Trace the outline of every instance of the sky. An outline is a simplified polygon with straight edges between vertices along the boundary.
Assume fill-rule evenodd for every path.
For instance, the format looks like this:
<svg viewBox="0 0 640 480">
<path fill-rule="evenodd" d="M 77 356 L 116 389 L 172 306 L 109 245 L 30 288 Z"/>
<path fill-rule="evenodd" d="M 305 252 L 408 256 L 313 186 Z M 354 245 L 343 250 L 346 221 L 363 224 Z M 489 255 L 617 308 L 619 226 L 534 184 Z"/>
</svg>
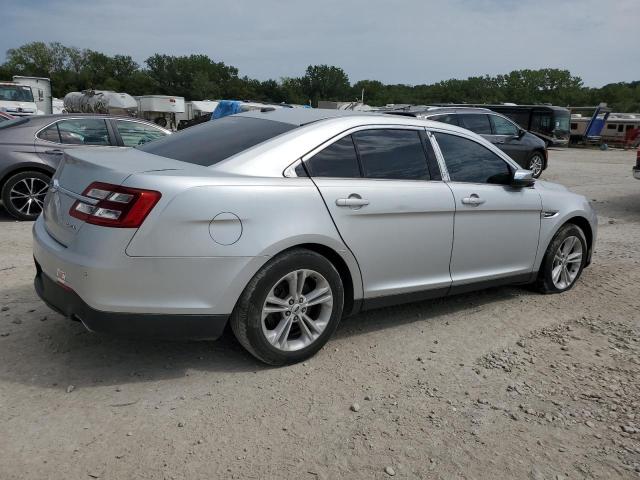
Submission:
<svg viewBox="0 0 640 480">
<path fill-rule="evenodd" d="M 3 21 L 0 30 L 0 62 L 4 62 L 6 50 L 33 41 L 58 41 L 66 45 L 92 49 L 109 54 L 128 54 L 141 64 L 153 53 L 180 55 L 200 53 L 238 68 L 241 75 L 261 79 L 301 76 L 308 65 L 327 64 L 342 67 L 353 83 L 367 78 L 390 83 L 421 84 L 454 78 L 505 73 L 518 69 L 561 68 L 581 77 L 587 86 L 597 87 L 614 82 L 640 80 L 640 0 L 315 0 L 173 0 L 0 0 Z"/>
</svg>

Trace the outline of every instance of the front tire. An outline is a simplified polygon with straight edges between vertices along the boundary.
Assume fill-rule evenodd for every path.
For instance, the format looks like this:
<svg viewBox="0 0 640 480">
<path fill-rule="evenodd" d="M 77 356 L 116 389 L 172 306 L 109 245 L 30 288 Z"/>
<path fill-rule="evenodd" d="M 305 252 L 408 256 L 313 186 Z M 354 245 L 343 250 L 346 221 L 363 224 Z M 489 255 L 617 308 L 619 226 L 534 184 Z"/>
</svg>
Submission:
<svg viewBox="0 0 640 480">
<path fill-rule="evenodd" d="M 542 293 L 548 294 L 555 293 L 561 293 L 572 288 L 580 277 L 586 263 L 587 253 L 587 244 L 585 235 L 579 227 L 573 224 L 565 224 L 556 234 L 549 245 L 544 257 L 536 284 L 537 289 Z"/>
<path fill-rule="evenodd" d="M 528 169 L 532 171 L 534 178 L 539 178 L 541 175 L 544 168 L 544 157 L 542 153 L 538 152 L 533 152 L 529 158 Z"/>
<path fill-rule="evenodd" d="M 9 177 L 3 186 L 1 194 L 4 207 L 11 215 L 20 220 L 35 220 L 42 211 L 44 204 L 44 199 L 49 187 L 50 178 L 47 174 L 37 171 L 23 171 Z"/>
<path fill-rule="evenodd" d="M 284 365 L 302 361 L 314 355 L 329 339 L 338 325 L 342 315 L 344 299 L 344 290 L 340 275 L 331 262 L 318 253 L 304 249 L 295 249 L 283 253 L 270 260 L 251 280 L 240 297 L 230 320 L 232 329 L 239 342 L 258 359 L 270 365 Z"/>
</svg>

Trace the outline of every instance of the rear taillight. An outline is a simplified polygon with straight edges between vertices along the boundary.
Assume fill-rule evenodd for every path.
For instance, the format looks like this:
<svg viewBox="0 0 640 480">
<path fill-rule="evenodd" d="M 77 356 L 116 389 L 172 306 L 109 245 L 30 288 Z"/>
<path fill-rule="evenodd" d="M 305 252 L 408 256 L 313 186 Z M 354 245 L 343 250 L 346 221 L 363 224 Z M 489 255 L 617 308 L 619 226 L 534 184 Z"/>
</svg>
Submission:
<svg viewBox="0 0 640 480">
<path fill-rule="evenodd" d="M 138 228 L 161 197 L 161 192 L 125 187 L 98 182 L 94 182 L 83 191 L 82 195 L 97 200 L 96 204 L 92 204 L 78 200 L 73 204 L 69 212 L 71 216 L 91 224 L 110 227 L 127 228 Z"/>
</svg>

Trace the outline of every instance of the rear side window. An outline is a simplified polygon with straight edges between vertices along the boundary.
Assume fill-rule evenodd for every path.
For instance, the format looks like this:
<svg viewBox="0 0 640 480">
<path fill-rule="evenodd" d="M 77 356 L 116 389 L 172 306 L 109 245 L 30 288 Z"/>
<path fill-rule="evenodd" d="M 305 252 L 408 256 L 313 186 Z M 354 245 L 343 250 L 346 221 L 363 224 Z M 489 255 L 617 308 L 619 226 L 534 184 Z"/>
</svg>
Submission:
<svg viewBox="0 0 640 480">
<path fill-rule="evenodd" d="M 311 176 L 320 177 L 352 178 L 361 177 L 358 160 L 353 142 L 352 137 L 348 135 L 330 145 L 305 162 Z"/>
<path fill-rule="evenodd" d="M 460 126 L 479 134 L 492 134 L 491 126 L 489 120 L 488 115 L 482 114 L 460 114 L 459 117 L 461 122 Z"/>
<path fill-rule="evenodd" d="M 138 147 L 142 151 L 185 162 L 205 166 L 210 166 L 263 142 L 296 128 L 296 125 L 271 120 L 231 115 L 182 130 L 176 133 Z"/>
<path fill-rule="evenodd" d="M 431 117 L 427 119 L 432 120 L 457 126 L 459 126 L 459 121 L 458 123 L 457 115 L 451 114 L 441 114 L 443 115 L 438 115 Z"/>
<path fill-rule="evenodd" d="M 60 138 L 58 130 L 57 123 L 51 125 L 40 131 L 37 135 L 39 139 L 51 142 L 60 143 Z"/>
<path fill-rule="evenodd" d="M 488 149 L 476 142 L 459 136 L 440 133 L 434 133 L 445 161 L 451 181 L 460 182 L 500 184 L 509 184 L 511 179 L 511 170 L 507 163 Z"/>
<path fill-rule="evenodd" d="M 368 178 L 387 179 L 420 180 L 430 180 L 424 148 L 418 131 L 395 129 L 374 129 L 357 132 L 353 135 L 360 157 L 364 176 Z"/>
<path fill-rule="evenodd" d="M 60 138 L 60 143 L 70 145 L 111 145 L 109 134 L 105 120 L 101 119 L 81 118 L 83 119 L 76 119 L 62 120 L 56 123 Z"/>
</svg>

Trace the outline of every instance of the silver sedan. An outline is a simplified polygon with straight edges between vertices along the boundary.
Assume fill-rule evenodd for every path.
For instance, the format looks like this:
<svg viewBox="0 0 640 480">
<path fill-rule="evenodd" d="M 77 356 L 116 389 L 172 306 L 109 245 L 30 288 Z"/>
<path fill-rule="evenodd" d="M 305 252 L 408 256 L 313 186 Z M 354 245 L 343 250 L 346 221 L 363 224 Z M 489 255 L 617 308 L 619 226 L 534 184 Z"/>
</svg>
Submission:
<svg viewBox="0 0 640 480">
<path fill-rule="evenodd" d="M 267 108 L 212 121 L 140 147 L 122 150 L 68 150 L 54 176 L 42 214 L 34 224 L 35 288 L 49 306 L 96 332 L 176 338 L 215 339 L 229 323 L 240 343 L 257 358 L 274 365 L 301 361 L 316 353 L 327 341 L 343 316 L 382 306 L 439 297 L 502 284 L 533 284 L 544 294 L 570 290 L 591 260 L 596 236 L 596 216 L 587 199 L 555 184 L 536 180 L 493 145 L 472 132 L 446 124 L 405 117 L 322 110 Z"/>
</svg>

